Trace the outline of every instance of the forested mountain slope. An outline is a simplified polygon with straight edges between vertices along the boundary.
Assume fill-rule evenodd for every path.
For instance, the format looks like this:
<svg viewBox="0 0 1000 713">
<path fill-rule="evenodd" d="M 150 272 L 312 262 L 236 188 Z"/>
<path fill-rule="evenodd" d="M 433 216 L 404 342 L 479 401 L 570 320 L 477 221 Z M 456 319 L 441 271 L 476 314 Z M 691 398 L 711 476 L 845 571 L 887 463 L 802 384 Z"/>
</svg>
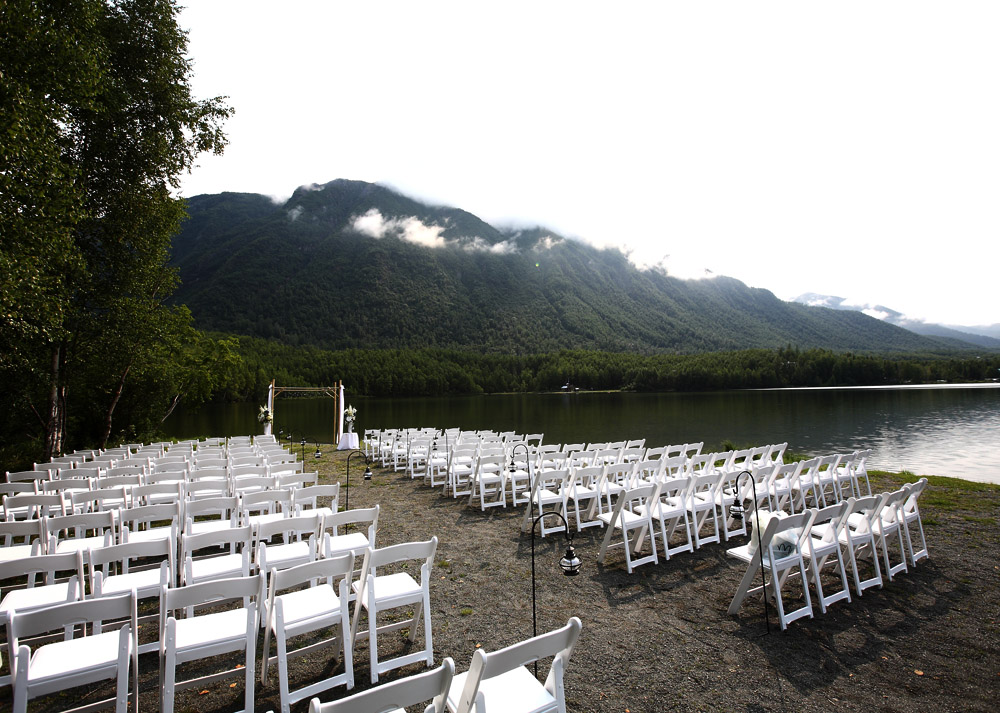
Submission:
<svg viewBox="0 0 1000 713">
<path fill-rule="evenodd" d="M 378 185 L 338 179 L 323 186 L 302 187 L 283 205 L 253 194 L 202 195 L 188 199 L 189 218 L 174 242 L 174 261 L 183 281 L 174 299 L 188 305 L 201 328 L 334 349 L 442 347 L 525 354 L 565 349 L 683 353 L 789 345 L 845 350 L 916 352 L 955 348 L 957 342 L 923 337 L 858 313 L 788 303 L 734 279 L 680 280 L 658 271 L 637 270 L 619 250 L 600 250 L 542 229 L 502 231 L 464 211 L 422 204 Z"/>
</svg>

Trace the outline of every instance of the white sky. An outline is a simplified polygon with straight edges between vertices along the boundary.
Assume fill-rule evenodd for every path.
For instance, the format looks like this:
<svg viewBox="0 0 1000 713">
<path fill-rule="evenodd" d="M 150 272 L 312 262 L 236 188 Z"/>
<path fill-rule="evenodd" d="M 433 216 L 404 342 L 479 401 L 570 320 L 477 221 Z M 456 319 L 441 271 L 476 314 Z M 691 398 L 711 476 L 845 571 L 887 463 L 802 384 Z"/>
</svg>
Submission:
<svg viewBox="0 0 1000 713">
<path fill-rule="evenodd" d="M 601 246 L 620 246 L 639 264 L 656 263 L 668 254 L 667 270 L 683 278 L 711 272 L 729 275 L 788 300 L 811 291 L 886 306 L 928 321 L 968 325 L 1000 322 L 995 276 L 1000 262 L 1000 2 L 851 1 L 725 2 L 448 2 L 188 0 L 179 23 L 189 31 L 196 97 L 227 95 L 237 114 L 226 124 L 230 143 L 223 158 L 207 156 L 181 186 L 183 195 L 240 190 L 287 198 L 298 185 L 344 178 L 380 182 L 418 199 L 465 209 L 496 225 L 538 225 Z"/>
</svg>

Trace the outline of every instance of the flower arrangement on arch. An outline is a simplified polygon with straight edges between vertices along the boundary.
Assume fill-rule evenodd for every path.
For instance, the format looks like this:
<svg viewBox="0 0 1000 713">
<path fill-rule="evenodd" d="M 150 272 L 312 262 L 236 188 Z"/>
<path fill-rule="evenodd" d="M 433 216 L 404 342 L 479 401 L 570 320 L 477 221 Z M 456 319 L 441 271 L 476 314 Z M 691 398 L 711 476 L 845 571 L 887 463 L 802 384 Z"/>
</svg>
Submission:
<svg viewBox="0 0 1000 713">
<path fill-rule="evenodd" d="M 259 410 L 258 417 L 258 422 L 265 424 L 269 424 L 273 423 L 273 413 L 265 406 L 261 406 Z"/>
</svg>

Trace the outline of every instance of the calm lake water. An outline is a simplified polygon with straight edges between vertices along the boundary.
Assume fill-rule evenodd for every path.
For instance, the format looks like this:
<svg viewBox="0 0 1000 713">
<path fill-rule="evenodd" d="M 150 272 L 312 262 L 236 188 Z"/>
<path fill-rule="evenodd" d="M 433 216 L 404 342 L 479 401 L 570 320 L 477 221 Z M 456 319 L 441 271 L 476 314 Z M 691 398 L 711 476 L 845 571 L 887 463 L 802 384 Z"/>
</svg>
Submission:
<svg viewBox="0 0 1000 713">
<path fill-rule="evenodd" d="M 791 450 L 816 455 L 872 448 L 871 467 L 1000 483 L 1000 384 L 920 387 L 801 389 L 680 394 L 591 393 L 561 394 L 519 394 L 411 399 L 346 398 L 359 412 L 357 429 L 421 426 L 545 433 L 545 442 L 607 441 L 645 438 L 649 446 L 704 441 L 706 451 L 718 447 L 726 438 L 740 445 L 759 445 L 787 441 Z M 211 404 L 193 412 L 178 409 L 165 424 L 169 435 L 179 438 L 234 435 L 262 432 L 256 420 L 258 404 Z M 275 431 L 280 428 L 311 441 L 332 442 L 335 416 L 333 399 L 279 399 L 275 408 Z"/>
</svg>

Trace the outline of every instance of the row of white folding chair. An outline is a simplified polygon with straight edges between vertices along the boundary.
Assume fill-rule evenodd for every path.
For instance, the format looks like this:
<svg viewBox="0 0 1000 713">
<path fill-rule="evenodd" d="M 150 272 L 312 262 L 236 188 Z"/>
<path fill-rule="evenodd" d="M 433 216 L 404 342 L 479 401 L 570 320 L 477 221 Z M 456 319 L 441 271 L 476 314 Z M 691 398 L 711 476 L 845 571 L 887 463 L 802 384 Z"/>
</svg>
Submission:
<svg viewBox="0 0 1000 713">
<path fill-rule="evenodd" d="M 917 501 L 928 483 L 925 478 L 896 490 L 873 496 L 853 497 L 825 507 L 808 509 L 794 516 L 779 512 L 757 519 L 755 530 L 748 545 L 729 550 L 729 554 L 750 564 L 730 607 L 731 615 L 738 610 L 741 602 L 752 592 L 749 585 L 761 563 L 771 571 L 772 597 L 778 605 L 782 628 L 799 616 L 813 615 L 806 579 L 810 580 L 815 588 L 820 609 L 824 614 L 829 605 L 840 600 L 851 601 L 848 569 L 858 597 L 867 588 L 883 586 L 883 575 L 891 579 L 928 555 Z M 783 583 L 796 564 L 800 566 L 806 605 L 792 613 L 785 615 L 780 591 Z M 791 532 L 801 563 L 794 559 L 794 552 L 775 553 L 772 543 L 775 534 L 785 531 Z M 822 571 L 828 563 L 833 563 L 840 582 L 840 588 L 826 594 L 822 581 Z M 753 557 L 759 539 L 766 554 Z M 912 530 L 915 524 L 921 549 L 916 549 Z M 863 559 L 870 562 L 862 573 Z M 898 555 L 898 561 L 893 562 L 893 548 Z M 805 524 L 798 523 L 799 518 L 807 520 Z"/>
<path fill-rule="evenodd" d="M 453 659 L 446 657 L 439 668 L 394 681 L 340 700 L 323 703 L 316 697 L 311 701 L 309 713 L 382 713 L 421 705 L 430 700 L 423 713 L 470 713 L 493 710 L 517 713 L 565 712 L 566 704 L 563 678 L 583 625 L 577 617 L 572 617 L 565 626 L 493 652 L 478 649 L 474 652 L 469 670 L 456 676 Z M 543 684 L 529 671 L 528 665 L 547 658 L 553 659 Z"/>
<path fill-rule="evenodd" d="M 190 493 L 167 488 L 162 502 L 123 508 L 119 499 L 107 510 L 75 511 L 73 506 L 87 502 L 79 496 L 101 496 L 96 490 L 73 494 L 73 502 L 69 505 L 62 494 L 8 496 L 3 500 L 6 514 L 29 513 L 35 517 L 18 520 L 33 523 L 18 530 L 9 528 L 10 532 L 22 533 L 18 541 L 22 550 L 30 541 L 32 527 L 38 528 L 34 536 L 38 550 L 43 553 L 88 546 L 100 540 L 107 540 L 110 531 L 112 542 L 124 541 L 121 532 L 126 526 L 135 532 L 145 532 L 156 522 L 172 522 L 176 528 L 188 518 L 210 513 L 229 518 L 234 523 L 267 514 L 271 519 L 310 512 L 325 514 L 335 511 L 339 495 L 339 484 L 278 489 L 239 496 L 220 495 L 214 498 L 186 498 Z M 318 509 L 319 498 L 330 498 L 331 506 Z M 8 556 L 0 547 L 0 559 Z M 70 531 L 74 534 L 70 538 L 62 534 Z M 123 491 L 113 491 L 120 499 Z M 19 542 L 29 537 L 29 542 Z"/>
<path fill-rule="evenodd" d="M 818 457 L 785 464 L 772 465 L 766 478 L 766 489 L 771 509 L 787 510 L 791 513 L 810 507 L 820 507 L 845 499 L 845 488 L 849 497 L 861 497 L 866 494 L 871 495 L 866 466 L 869 451 L 857 451 L 851 454 Z M 864 487 L 860 484 L 863 477 Z"/>
<path fill-rule="evenodd" d="M 253 566 L 264 571 L 316 559 L 320 553 L 316 538 L 322 533 L 324 555 L 331 556 L 346 553 L 359 554 L 374 542 L 378 511 L 377 505 L 374 509 L 343 512 L 325 517 L 321 511 L 315 510 L 313 514 L 233 528 L 217 529 L 199 537 L 189 532 L 179 540 L 184 583 L 193 583 L 232 574 L 249 574 L 251 570 L 250 551 L 256 550 Z M 55 518 L 42 524 L 40 531 L 53 533 L 49 551 L 63 558 L 69 555 L 82 557 L 91 565 L 90 593 L 125 591 L 130 587 L 139 587 L 141 597 L 155 595 L 160 584 L 173 585 L 176 580 L 174 557 L 178 547 L 176 509 L 168 512 L 169 506 L 151 506 L 164 512 L 147 515 L 151 518 L 175 515 L 168 526 L 129 531 L 126 526 L 117 545 L 110 519 L 103 523 L 86 522 L 91 527 L 104 526 L 102 530 L 92 532 L 90 536 L 56 541 L 57 528 L 81 524 L 83 517 Z M 109 563 L 119 562 L 118 570 L 128 575 L 129 560 L 141 557 L 147 559 L 157 555 L 163 560 L 162 572 L 110 578 L 111 584 L 100 584 L 109 574 Z M 59 562 L 59 558 L 45 555 L 36 547 L 10 563 L 0 560 L 2 580 L 24 574 L 25 561 L 35 556 L 38 562 Z M 209 545 L 230 547 L 230 553 L 210 561 L 196 561 L 193 554 Z M 339 533 L 338 527 L 366 525 L 367 532 Z M 37 593 L 32 598 L 42 603 L 50 601 Z M 274 544 L 273 538 L 280 534 L 285 538 L 281 544 Z M 32 523 L 8 523 L 8 527 L 24 527 Z M 17 604 L 15 594 L 15 604 L 4 600 L 3 611 Z M 23 535 L 28 542 L 32 534 L 26 531 Z M 53 565 L 48 570 L 40 566 L 36 571 L 52 571 Z M 65 587 L 58 595 L 64 597 Z"/>
</svg>

